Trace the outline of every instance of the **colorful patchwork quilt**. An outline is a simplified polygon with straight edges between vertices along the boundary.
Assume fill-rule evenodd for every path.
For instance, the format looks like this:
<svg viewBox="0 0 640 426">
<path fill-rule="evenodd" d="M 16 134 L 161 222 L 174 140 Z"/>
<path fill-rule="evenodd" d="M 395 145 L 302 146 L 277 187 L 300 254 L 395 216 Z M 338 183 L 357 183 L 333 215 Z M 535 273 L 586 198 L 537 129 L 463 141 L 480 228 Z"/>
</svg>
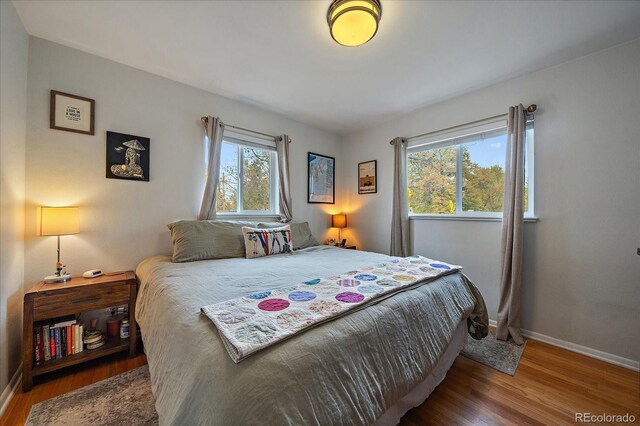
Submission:
<svg viewBox="0 0 640 426">
<path fill-rule="evenodd" d="M 324 278 L 315 278 L 292 286 L 259 292 L 223 302 L 202 307 L 200 311 L 213 321 L 232 360 L 236 363 L 263 349 L 307 330 L 313 327 L 378 302 L 399 292 L 428 283 L 441 276 L 462 270 L 461 266 L 453 265 L 419 256 L 413 256 L 406 258 L 394 258 L 390 261 L 375 264 L 371 266 L 337 275 Z"/>
</svg>

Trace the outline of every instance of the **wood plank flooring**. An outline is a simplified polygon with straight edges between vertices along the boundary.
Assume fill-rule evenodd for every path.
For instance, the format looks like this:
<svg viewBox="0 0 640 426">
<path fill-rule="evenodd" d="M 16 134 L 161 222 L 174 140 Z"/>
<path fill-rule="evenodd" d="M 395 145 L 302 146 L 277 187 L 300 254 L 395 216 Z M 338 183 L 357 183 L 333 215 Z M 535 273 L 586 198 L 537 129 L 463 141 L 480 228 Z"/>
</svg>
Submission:
<svg viewBox="0 0 640 426">
<path fill-rule="evenodd" d="M 529 340 L 516 374 L 512 377 L 478 363 L 459 356 L 445 379 L 425 403 L 407 413 L 400 422 L 403 426 L 426 425 L 484 425 L 507 424 L 529 425 L 552 424 L 573 424 L 575 412 L 613 415 L 629 413 L 635 416 L 635 424 L 640 424 L 640 377 L 639 373 L 533 340 Z M 125 354 L 77 366 L 36 379 L 33 390 L 25 395 L 21 390 L 13 398 L 0 421 L 1 426 L 23 425 L 33 404 L 143 365 L 147 362 L 144 354 L 130 360 Z"/>
<path fill-rule="evenodd" d="M 21 386 L 10 402 L 0 421 L 0 426 L 19 426 L 25 423 L 32 405 L 37 403 L 74 390 L 111 377 L 146 364 L 146 357 L 142 354 L 130 359 L 126 353 L 116 355 L 95 360 L 73 366 L 34 378 L 34 386 L 30 392 L 23 393 Z"/>
</svg>

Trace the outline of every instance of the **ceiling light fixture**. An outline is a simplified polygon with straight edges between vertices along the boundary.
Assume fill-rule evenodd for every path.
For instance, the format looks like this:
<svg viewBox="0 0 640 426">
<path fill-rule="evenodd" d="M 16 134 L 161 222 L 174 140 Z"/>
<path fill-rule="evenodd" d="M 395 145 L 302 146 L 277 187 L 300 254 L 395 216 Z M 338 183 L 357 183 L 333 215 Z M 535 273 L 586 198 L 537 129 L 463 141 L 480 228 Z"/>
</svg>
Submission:
<svg viewBox="0 0 640 426">
<path fill-rule="evenodd" d="M 329 8 L 327 15 L 327 20 L 332 38 L 338 43 L 344 46 L 353 47 L 364 44 L 374 37 L 378 29 L 378 25 L 381 17 L 382 9 L 381 4 L 379 0 L 334 0 Z"/>
</svg>

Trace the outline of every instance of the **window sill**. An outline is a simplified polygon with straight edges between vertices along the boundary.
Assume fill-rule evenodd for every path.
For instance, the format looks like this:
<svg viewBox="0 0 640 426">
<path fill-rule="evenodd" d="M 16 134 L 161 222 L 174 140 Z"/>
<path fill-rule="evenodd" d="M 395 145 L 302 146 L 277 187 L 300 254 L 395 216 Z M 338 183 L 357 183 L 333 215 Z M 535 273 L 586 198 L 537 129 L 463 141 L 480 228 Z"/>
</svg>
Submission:
<svg viewBox="0 0 640 426">
<path fill-rule="evenodd" d="M 280 221 L 280 215 L 270 214 L 244 214 L 222 213 L 217 213 L 217 219 L 224 220 L 237 220 L 254 221 L 253 219 L 260 221 Z"/>
<path fill-rule="evenodd" d="M 492 217 L 470 216 L 437 215 L 419 214 L 415 214 L 413 215 L 409 215 L 409 220 L 439 220 L 462 221 L 468 221 L 491 222 L 502 222 L 502 217 Z M 539 217 L 525 217 L 524 220 L 525 223 L 534 223 L 539 221 Z"/>
</svg>

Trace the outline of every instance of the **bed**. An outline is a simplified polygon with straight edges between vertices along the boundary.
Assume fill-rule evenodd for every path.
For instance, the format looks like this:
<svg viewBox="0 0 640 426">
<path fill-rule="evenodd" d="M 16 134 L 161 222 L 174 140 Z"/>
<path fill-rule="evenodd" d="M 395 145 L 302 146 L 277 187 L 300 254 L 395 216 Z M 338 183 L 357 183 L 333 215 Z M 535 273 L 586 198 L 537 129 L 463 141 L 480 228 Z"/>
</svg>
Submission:
<svg viewBox="0 0 640 426">
<path fill-rule="evenodd" d="M 414 287 L 367 307 L 318 326 L 261 351 L 237 364 L 230 358 L 213 323 L 201 311 L 202 306 L 244 296 L 252 292 L 288 286 L 318 276 L 328 276 L 390 260 L 388 255 L 325 246 L 318 246 L 296 251 L 292 254 L 249 259 L 241 258 L 206 260 L 188 263 L 172 263 L 170 255 L 152 257 L 140 263 L 136 271 L 140 286 L 136 311 L 148 360 L 160 424 L 217 425 L 243 424 L 295 425 L 306 424 L 396 424 L 407 410 L 422 403 L 440 381 L 464 345 L 469 322 L 480 328 L 486 327 L 486 314 L 483 300 L 474 285 L 460 272 L 441 277 L 427 284 Z"/>
</svg>

